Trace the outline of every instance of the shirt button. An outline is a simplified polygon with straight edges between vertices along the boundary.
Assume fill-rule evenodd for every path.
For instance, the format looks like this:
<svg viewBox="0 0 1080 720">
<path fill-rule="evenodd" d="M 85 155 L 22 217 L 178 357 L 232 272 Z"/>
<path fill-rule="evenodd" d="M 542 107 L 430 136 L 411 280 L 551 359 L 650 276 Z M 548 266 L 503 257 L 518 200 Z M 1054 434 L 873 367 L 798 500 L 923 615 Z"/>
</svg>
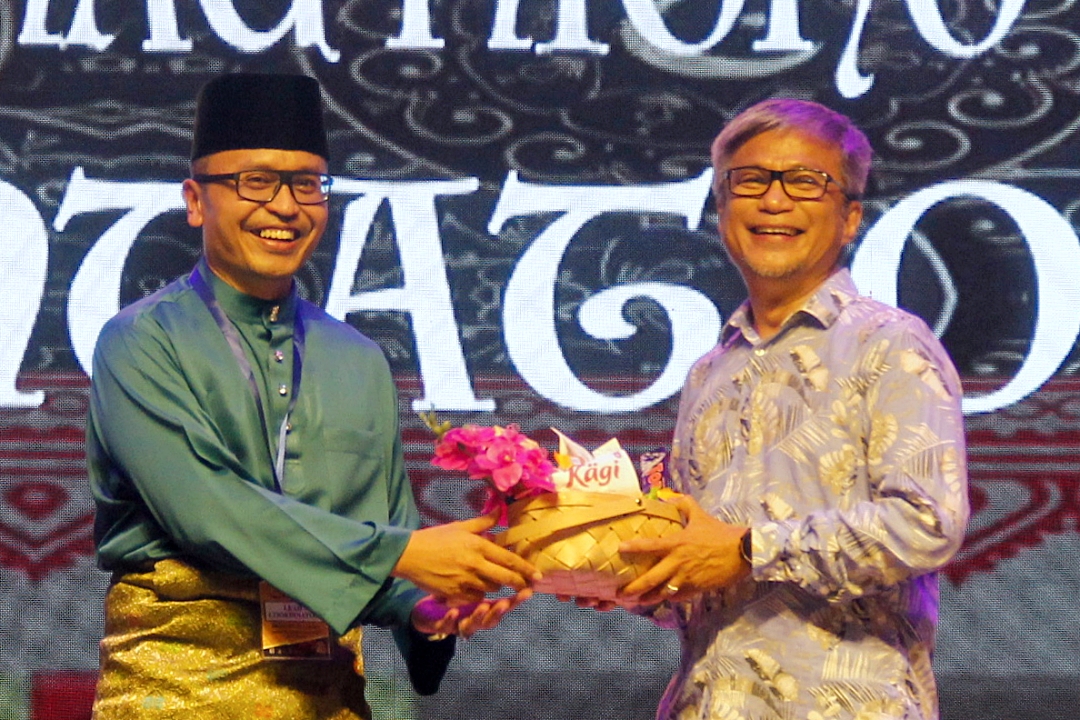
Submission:
<svg viewBox="0 0 1080 720">
<path fill-rule="evenodd" d="M 765 355 L 767 351 L 763 348 L 758 348 L 753 351 L 755 355 L 760 357 Z"/>
<path fill-rule="evenodd" d="M 275 361 L 279 363 L 283 362 L 284 358 L 284 353 L 280 350 L 276 350 L 274 353 L 274 357 Z"/>
<path fill-rule="evenodd" d="M 285 384 L 281 384 L 278 389 L 279 395 L 284 396 L 288 395 L 288 388 Z"/>
</svg>

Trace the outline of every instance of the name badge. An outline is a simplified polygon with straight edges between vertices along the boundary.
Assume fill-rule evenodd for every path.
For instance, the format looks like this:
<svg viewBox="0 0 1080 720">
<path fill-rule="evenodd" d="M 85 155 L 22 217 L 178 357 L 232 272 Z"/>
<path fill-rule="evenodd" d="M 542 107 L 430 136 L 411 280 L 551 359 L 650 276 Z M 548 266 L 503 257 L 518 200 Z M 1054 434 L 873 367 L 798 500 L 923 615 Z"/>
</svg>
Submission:
<svg viewBox="0 0 1080 720">
<path fill-rule="evenodd" d="M 261 618 L 262 653 L 265 658 L 285 660 L 302 659 L 331 659 L 330 629 L 328 624 L 304 606 L 262 580 L 259 587 Z"/>
</svg>

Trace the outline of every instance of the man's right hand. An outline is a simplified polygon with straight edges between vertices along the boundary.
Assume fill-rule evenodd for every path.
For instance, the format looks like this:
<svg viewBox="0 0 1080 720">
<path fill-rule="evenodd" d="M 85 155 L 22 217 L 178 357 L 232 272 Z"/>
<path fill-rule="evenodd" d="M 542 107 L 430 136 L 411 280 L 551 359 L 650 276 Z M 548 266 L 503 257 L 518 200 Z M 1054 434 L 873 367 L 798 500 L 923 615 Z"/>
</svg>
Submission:
<svg viewBox="0 0 1080 720">
<path fill-rule="evenodd" d="M 482 602 L 486 594 L 507 586 L 517 591 L 523 591 L 542 576 L 534 566 L 510 551 L 501 547 L 481 535 L 496 524 L 497 512 L 468 520 L 434 526 L 414 531 L 392 574 L 411 581 L 421 589 L 439 598 L 449 606 L 462 605 Z"/>
</svg>

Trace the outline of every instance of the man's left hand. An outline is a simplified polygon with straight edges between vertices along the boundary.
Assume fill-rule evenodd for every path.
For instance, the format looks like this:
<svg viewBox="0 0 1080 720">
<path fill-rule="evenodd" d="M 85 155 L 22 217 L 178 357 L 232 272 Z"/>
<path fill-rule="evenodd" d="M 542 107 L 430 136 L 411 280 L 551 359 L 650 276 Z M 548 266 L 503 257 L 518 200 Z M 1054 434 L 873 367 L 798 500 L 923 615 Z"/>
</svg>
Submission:
<svg viewBox="0 0 1080 720">
<path fill-rule="evenodd" d="M 449 635 L 457 635 L 466 639 L 478 631 L 494 628 L 505 615 L 533 595 L 531 589 L 525 589 L 512 596 L 465 605 L 452 607 L 435 597 L 430 595 L 422 599 L 414 608 L 411 616 L 413 627 L 419 632 L 430 636 Z"/>
<path fill-rule="evenodd" d="M 752 569 L 740 554 L 741 541 L 748 528 L 725 523 L 709 514 L 689 496 L 681 495 L 668 501 L 677 506 L 686 519 L 685 529 L 661 538 L 634 539 L 623 542 L 619 549 L 620 553 L 654 555 L 661 559 L 644 574 L 624 587 L 620 592 L 619 603 L 649 605 L 668 600 L 682 600 L 698 594 L 727 587 L 747 576 Z"/>
</svg>

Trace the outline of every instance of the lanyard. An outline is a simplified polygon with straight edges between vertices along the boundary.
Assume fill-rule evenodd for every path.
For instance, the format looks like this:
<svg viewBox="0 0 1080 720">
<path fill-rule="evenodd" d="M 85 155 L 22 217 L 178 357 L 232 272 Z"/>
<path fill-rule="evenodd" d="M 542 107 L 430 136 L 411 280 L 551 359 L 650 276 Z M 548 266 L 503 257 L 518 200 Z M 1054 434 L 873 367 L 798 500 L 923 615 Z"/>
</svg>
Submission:
<svg viewBox="0 0 1080 720">
<path fill-rule="evenodd" d="M 211 289 L 196 266 L 190 276 L 192 287 L 207 307 L 227 341 L 241 371 L 246 377 L 258 411 L 261 427 L 265 429 L 267 424 L 261 393 L 254 371 L 242 348 L 240 335 L 235 326 L 222 309 Z M 296 312 L 293 345 L 292 394 L 284 417 L 279 428 L 277 450 L 273 469 L 276 492 L 283 493 L 286 437 L 289 430 L 289 419 L 295 407 L 299 395 L 304 351 L 304 328 L 299 307 Z"/>
</svg>

